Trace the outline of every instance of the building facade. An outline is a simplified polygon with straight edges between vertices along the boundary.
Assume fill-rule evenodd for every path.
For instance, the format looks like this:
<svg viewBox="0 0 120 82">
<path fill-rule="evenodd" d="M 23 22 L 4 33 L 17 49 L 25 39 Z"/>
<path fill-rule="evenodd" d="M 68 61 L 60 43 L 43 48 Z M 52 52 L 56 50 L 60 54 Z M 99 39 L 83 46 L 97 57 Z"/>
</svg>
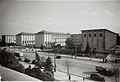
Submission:
<svg viewBox="0 0 120 82">
<path fill-rule="evenodd" d="M 71 34 L 71 37 L 70 38 L 73 43 L 73 44 L 77 46 L 82 44 L 82 34 Z"/>
<path fill-rule="evenodd" d="M 8 44 L 16 44 L 16 35 L 2 35 L 2 42 Z"/>
<path fill-rule="evenodd" d="M 16 45 L 21 46 L 29 46 L 33 47 L 35 44 L 35 33 L 26 33 L 22 32 L 16 35 Z"/>
<path fill-rule="evenodd" d="M 106 29 L 94 29 L 90 30 L 82 30 L 82 51 L 86 51 L 85 50 L 88 43 L 91 50 L 92 51 L 94 49 L 96 49 L 97 52 L 104 52 L 108 50 L 110 48 L 116 45 L 117 43 L 117 36 L 118 34 Z"/>
<path fill-rule="evenodd" d="M 65 43 L 66 39 L 70 37 L 70 34 L 60 33 L 54 32 L 50 32 L 43 30 L 41 31 L 37 33 L 36 33 L 35 37 L 36 35 L 35 40 L 36 40 L 35 47 L 41 47 L 41 45 L 48 47 L 49 47 L 53 46 L 51 45 L 55 43 L 55 45 L 60 44 L 58 45 L 65 46 Z"/>
</svg>

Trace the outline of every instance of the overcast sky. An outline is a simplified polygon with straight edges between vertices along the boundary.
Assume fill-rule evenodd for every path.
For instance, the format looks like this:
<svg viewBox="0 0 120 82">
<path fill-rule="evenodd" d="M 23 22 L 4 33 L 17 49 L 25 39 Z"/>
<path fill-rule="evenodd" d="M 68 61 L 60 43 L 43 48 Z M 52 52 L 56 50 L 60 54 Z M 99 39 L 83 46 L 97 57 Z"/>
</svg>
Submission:
<svg viewBox="0 0 120 82">
<path fill-rule="evenodd" d="M 97 28 L 105 28 L 111 30 L 115 32 L 120 33 L 120 1 L 116 0 L 110 0 L 105 1 L 97 0 L 79 0 L 73 1 L 65 0 L 59 1 L 61 0 L 55 0 L 53 1 L 49 0 L 43 1 L 45 0 L 0 0 L 0 34 L 16 34 L 20 32 L 38 32 L 42 30 L 46 30 L 55 32 L 72 33 L 80 33 L 80 30 L 86 29 Z"/>
</svg>

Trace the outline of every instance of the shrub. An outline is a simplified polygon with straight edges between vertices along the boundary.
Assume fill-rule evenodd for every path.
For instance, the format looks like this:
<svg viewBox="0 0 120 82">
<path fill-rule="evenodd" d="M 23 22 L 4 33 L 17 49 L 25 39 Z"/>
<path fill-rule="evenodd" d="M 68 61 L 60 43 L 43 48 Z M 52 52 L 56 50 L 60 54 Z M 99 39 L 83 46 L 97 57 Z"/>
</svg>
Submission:
<svg viewBox="0 0 120 82">
<path fill-rule="evenodd" d="M 24 62 L 30 63 L 32 61 L 30 59 L 26 58 L 25 57 Z"/>
<path fill-rule="evenodd" d="M 20 72 L 24 72 L 24 70 L 25 70 L 23 65 L 19 63 L 19 61 L 15 58 L 14 54 L 11 53 L 7 51 L 3 50 L 1 50 L 0 53 L 0 64 L 5 67 L 15 70 Z"/>
</svg>

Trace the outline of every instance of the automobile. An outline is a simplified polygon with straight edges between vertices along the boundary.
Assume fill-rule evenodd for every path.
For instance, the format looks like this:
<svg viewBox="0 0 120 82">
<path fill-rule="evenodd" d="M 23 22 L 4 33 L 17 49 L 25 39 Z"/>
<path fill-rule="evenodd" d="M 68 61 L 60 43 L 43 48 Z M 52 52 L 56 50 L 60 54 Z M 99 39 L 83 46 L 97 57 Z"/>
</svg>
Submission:
<svg viewBox="0 0 120 82">
<path fill-rule="evenodd" d="M 61 59 L 61 56 L 56 56 L 56 59 Z"/>
<path fill-rule="evenodd" d="M 96 71 L 100 73 L 103 73 L 101 72 L 105 73 L 106 71 L 106 69 L 102 67 L 98 66 L 96 66 Z"/>
<path fill-rule="evenodd" d="M 120 58 L 118 58 L 118 56 L 114 54 L 108 54 L 108 55 L 104 60 L 103 62 L 106 62 L 104 63 L 108 62 L 112 62 L 116 63 L 120 62 Z"/>
<path fill-rule="evenodd" d="M 114 70 L 113 69 L 109 69 L 98 66 L 96 66 L 96 70 L 99 74 L 107 76 L 113 76 L 114 74 Z"/>
<path fill-rule="evenodd" d="M 23 53 L 18 51 L 15 51 L 14 53 L 16 57 L 23 57 Z"/>
<path fill-rule="evenodd" d="M 105 81 L 105 78 L 100 76 L 99 74 L 95 73 L 91 74 L 90 73 L 90 77 L 92 80 L 99 81 Z"/>
</svg>

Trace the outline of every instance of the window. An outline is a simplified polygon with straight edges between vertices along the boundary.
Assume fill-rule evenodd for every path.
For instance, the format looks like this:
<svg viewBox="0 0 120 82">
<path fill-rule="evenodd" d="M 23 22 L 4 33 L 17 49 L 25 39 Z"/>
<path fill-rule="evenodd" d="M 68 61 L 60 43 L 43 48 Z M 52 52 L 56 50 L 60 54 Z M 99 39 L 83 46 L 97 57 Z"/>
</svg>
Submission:
<svg viewBox="0 0 120 82">
<path fill-rule="evenodd" d="M 100 37 L 102 37 L 102 33 L 100 33 Z"/>
<path fill-rule="evenodd" d="M 94 37 L 96 37 L 96 33 L 95 32 Z"/>
<path fill-rule="evenodd" d="M 91 34 L 89 34 L 89 37 L 91 37 Z"/>
<path fill-rule="evenodd" d="M 86 34 L 84 34 L 84 37 L 86 37 Z"/>
</svg>

